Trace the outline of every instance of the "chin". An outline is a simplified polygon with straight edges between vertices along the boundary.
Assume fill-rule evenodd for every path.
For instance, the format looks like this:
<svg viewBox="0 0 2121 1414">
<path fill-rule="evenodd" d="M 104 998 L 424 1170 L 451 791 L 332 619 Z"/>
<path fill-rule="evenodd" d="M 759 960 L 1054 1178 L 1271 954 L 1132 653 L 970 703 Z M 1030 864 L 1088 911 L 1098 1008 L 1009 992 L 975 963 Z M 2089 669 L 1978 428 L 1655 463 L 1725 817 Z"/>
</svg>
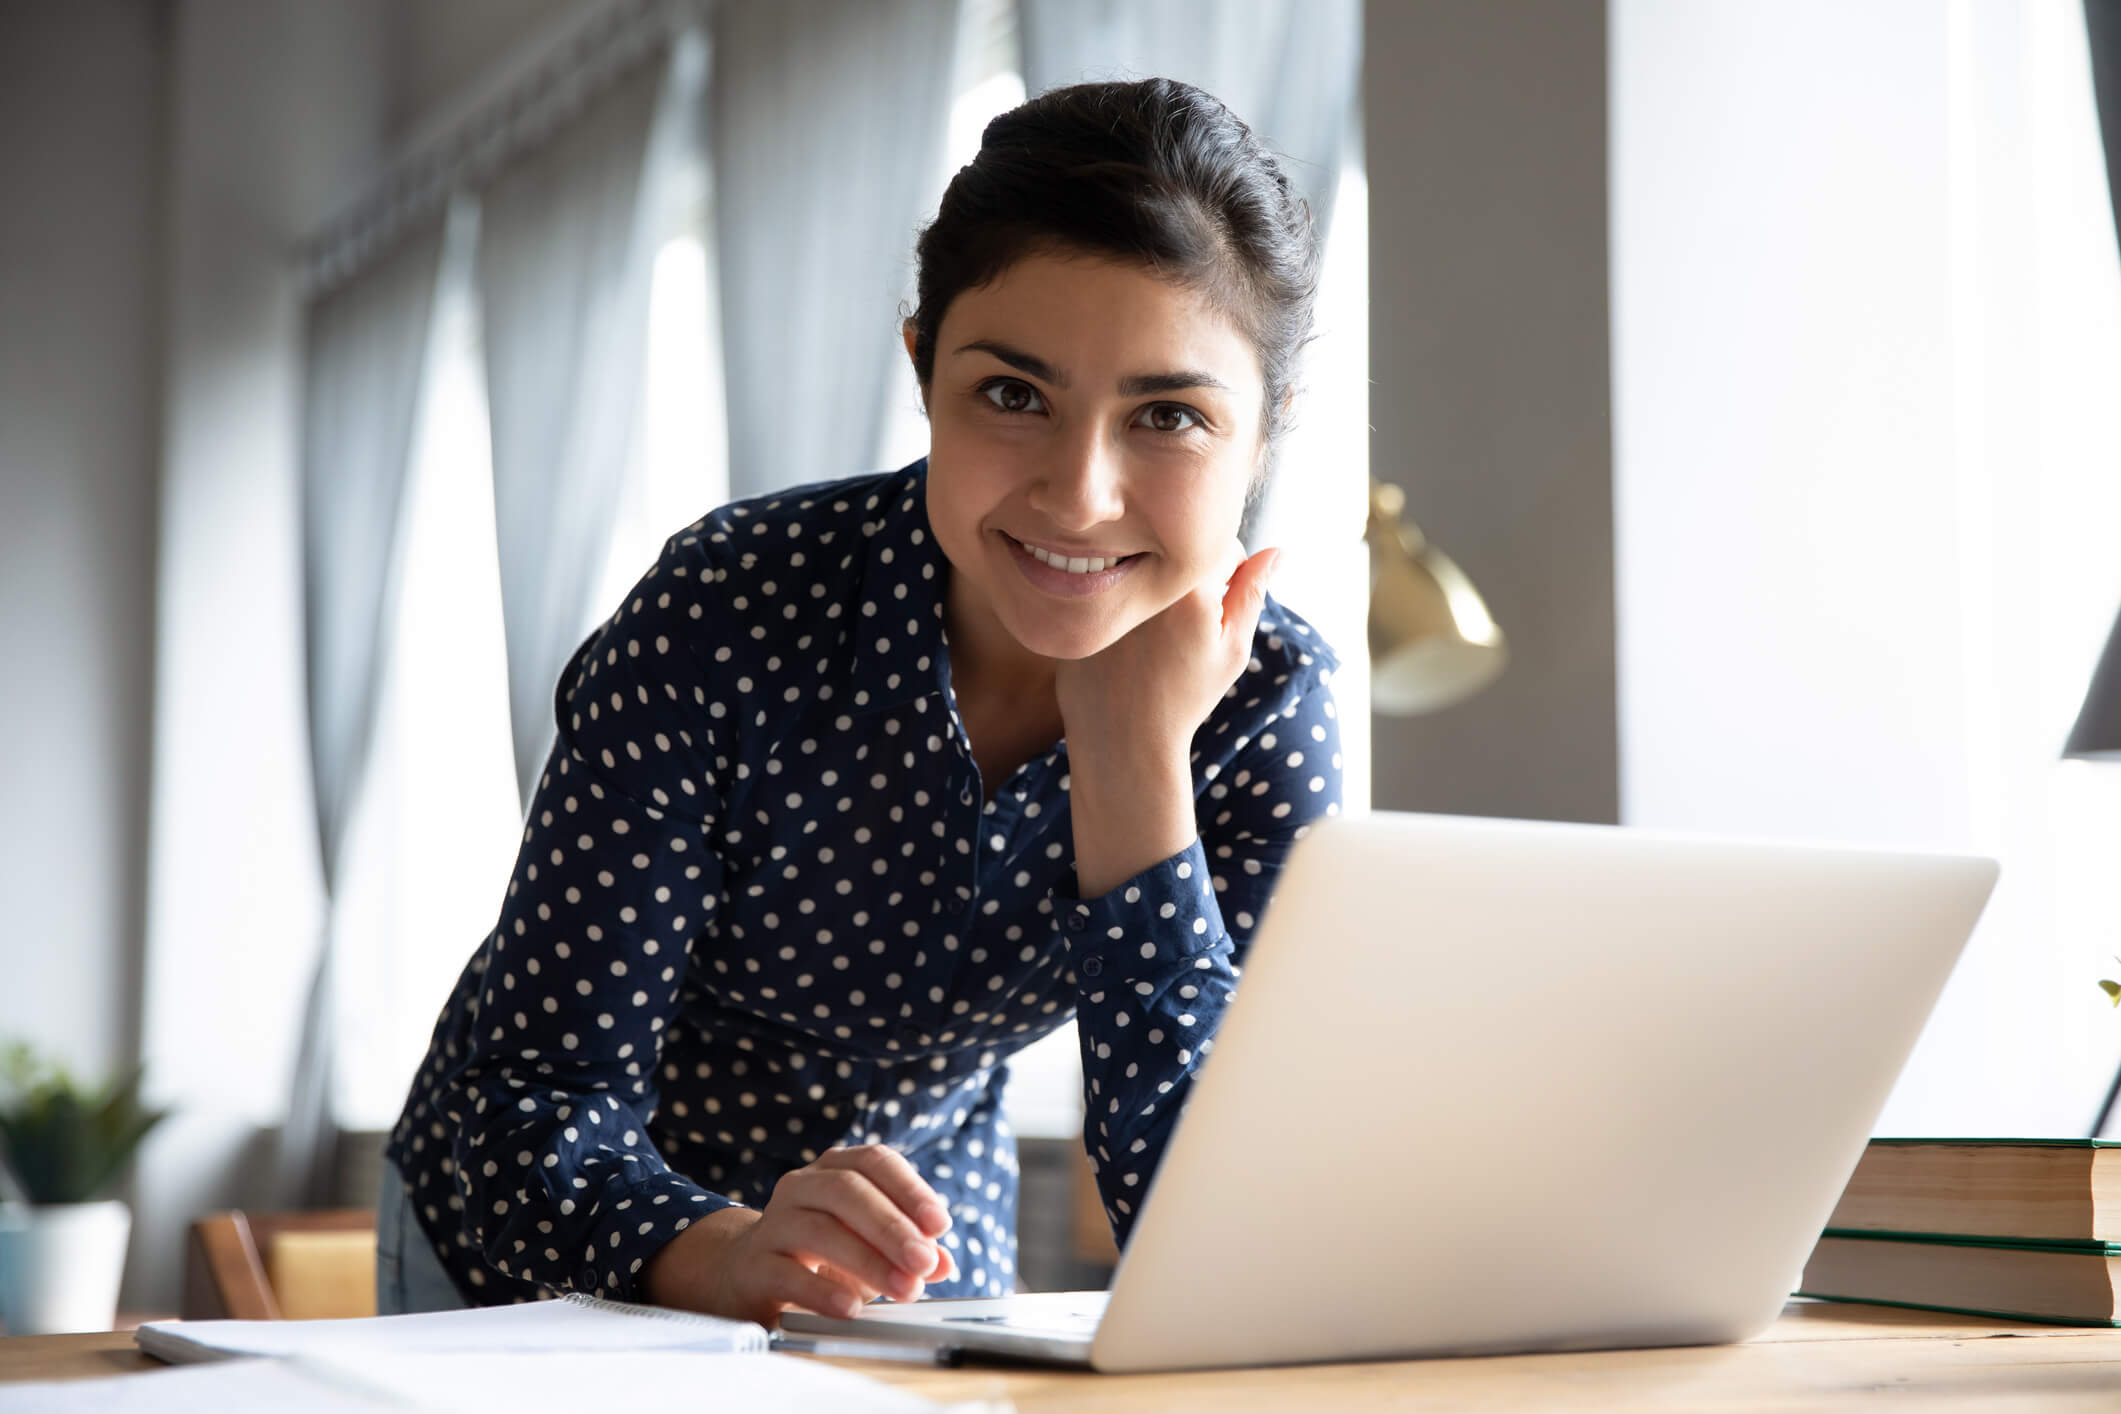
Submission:
<svg viewBox="0 0 2121 1414">
<path fill-rule="evenodd" d="M 1024 631 L 1010 624 L 1009 632 L 1027 651 L 1056 661 L 1073 661 L 1090 657 L 1117 642 L 1121 634 L 1096 632 L 1060 632 L 1048 625 L 1037 631 Z"/>
<path fill-rule="evenodd" d="M 1026 622 L 1014 614 L 1003 618 L 1004 626 L 1013 638 L 1027 651 L 1049 659 L 1071 661 L 1090 657 L 1117 642 L 1131 626 L 1105 622 L 1068 624 L 1043 615 Z"/>
</svg>

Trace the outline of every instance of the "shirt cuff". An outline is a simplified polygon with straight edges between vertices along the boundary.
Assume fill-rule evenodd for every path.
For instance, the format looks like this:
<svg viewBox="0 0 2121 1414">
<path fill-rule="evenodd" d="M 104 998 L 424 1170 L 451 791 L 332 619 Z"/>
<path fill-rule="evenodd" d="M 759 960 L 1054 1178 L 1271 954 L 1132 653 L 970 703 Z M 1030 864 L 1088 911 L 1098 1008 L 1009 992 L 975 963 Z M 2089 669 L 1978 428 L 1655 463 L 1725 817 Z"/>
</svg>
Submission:
<svg viewBox="0 0 2121 1414">
<path fill-rule="evenodd" d="M 1195 960 L 1230 941 L 1216 900 L 1203 844 L 1197 837 L 1186 849 L 1154 865 L 1094 899 L 1078 899 L 1072 886 L 1056 887 L 1054 899 L 1055 925 L 1068 947 L 1078 985 L 1091 991 L 1118 981 L 1168 974 L 1176 965 L 1195 965 Z"/>
<path fill-rule="evenodd" d="M 654 1254 L 698 1219 L 737 1204 L 725 1196 L 712 1193 L 675 1171 L 664 1169 L 641 1177 L 598 1213 L 587 1234 L 585 1248 L 577 1253 L 575 1288 L 621 1301 L 638 1298 L 641 1270 Z"/>
</svg>

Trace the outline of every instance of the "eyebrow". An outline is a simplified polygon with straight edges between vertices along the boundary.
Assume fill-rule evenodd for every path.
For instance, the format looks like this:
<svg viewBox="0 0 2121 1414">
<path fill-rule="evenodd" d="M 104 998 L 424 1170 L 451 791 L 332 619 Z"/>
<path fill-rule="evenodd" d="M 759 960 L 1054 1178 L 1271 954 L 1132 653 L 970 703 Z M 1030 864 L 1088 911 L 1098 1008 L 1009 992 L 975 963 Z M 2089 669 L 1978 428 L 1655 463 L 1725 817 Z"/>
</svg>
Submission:
<svg viewBox="0 0 2121 1414">
<path fill-rule="evenodd" d="M 1123 397 L 1183 391 L 1196 388 L 1210 388 L 1228 392 L 1230 386 L 1204 371 L 1180 370 L 1160 373 L 1126 375 L 1119 380 L 1118 391 Z M 954 353 L 983 352 L 1016 369 L 1062 389 L 1070 387 L 1071 377 L 1032 353 L 992 340 L 977 340 L 957 349 Z"/>
</svg>

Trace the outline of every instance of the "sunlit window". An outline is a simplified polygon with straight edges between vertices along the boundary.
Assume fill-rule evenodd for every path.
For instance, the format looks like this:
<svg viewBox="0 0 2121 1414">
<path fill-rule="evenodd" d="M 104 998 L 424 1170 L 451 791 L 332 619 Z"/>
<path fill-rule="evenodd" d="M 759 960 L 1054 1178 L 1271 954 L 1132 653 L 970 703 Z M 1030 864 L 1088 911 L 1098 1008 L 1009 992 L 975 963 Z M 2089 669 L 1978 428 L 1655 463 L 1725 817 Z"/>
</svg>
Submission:
<svg viewBox="0 0 2121 1414">
<path fill-rule="evenodd" d="M 1911 9 L 1902 23 L 1860 32 L 1825 8 L 1686 7 L 1631 0 L 1612 6 L 1614 488 L 1623 818 L 1651 828 L 1973 852 L 2000 860 L 2000 882 L 1876 1124 L 1880 1135 L 2084 1135 L 2121 1054 L 2121 1021 L 2095 983 L 2121 974 L 2121 767 L 2058 759 L 2121 593 L 2114 527 L 2121 522 L 2121 275 L 2080 6 L 1971 3 Z"/>
<path fill-rule="evenodd" d="M 467 286 L 440 293 L 429 380 L 416 430 L 400 547 L 400 584 L 394 641 L 388 658 L 370 774 L 353 823 L 348 874 L 339 892 L 339 1001 L 338 1110 L 342 1125 L 383 1129 L 393 1122 L 447 991 L 496 915 L 513 860 L 520 821 L 512 757 L 486 400 L 476 298 Z"/>
<path fill-rule="evenodd" d="M 448 990 L 498 914 L 522 825 L 513 769 L 485 387 L 475 290 L 442 291 L 402 530 L 399 605 L 369 780 L 354 823 L 348 875 L 340 891 L 338 1112 L 343 1125 L 383 1129 L 393 1122 Z M 654 262 L 641 403 L 627 466 L 617 481 L 617 503 L 605 570 L 584 614 L 583 633 L 608 614 L 656 557 L 665 538 L 727 497 L 726 439 L 703 202 L 687 212 Z"/>
<path fill-rule="evenodd" d="M 682 232 L 660 248 L 654 267 L 640 412 L 613 529 L 610 554 L 594 601 L 593 622 L 607 617 L 657 556 L 667 537 L 728 499 L 729 485 L 718 315 L 708 256 L 706 211 L 694 210 Z"/>
</svg>

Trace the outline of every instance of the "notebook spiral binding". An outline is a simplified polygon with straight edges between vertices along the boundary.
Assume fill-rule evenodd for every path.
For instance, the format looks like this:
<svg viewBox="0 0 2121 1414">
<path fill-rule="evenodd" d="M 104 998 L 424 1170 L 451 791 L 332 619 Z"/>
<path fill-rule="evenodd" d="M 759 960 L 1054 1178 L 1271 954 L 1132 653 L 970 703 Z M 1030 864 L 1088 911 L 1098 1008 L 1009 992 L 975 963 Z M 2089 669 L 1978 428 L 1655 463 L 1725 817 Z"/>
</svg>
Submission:
<svg viewBox="0 0 2121 1414">
<path fill-rule="evenodd" d="M 770 1337 L 764 1328 L 753 1323 L 729 1320 L 705 1314 L 655 1306 L 617 1301 L 580 1292 L 571 1292 L 560 1299 L 578 1308 L 607 1314 L 670 1321 L 729 1330 L 733 1338 L 732 1352 L 768 1352 L 771 1348 Z"/>
</svg>

